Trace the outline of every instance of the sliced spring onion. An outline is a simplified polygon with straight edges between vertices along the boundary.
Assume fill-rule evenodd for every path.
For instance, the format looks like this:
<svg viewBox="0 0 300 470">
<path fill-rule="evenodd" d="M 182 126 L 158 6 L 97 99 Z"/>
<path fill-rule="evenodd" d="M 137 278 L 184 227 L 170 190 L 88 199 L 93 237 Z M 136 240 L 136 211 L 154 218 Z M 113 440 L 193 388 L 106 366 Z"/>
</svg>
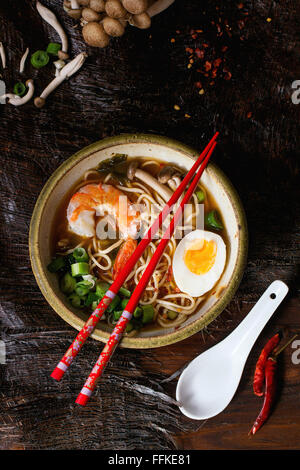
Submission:
<svg viewBox="0 0 300 470">
<path fill-rule="evenodd" d="M 131 296 L 131 292 L 127 289 L 123 287 L 122 286 L 119 290 L 119 293 L 125 297 L 129 298 Z"/>
<path fill-rule="evenodd" d="M 72 293 L 68 298 L 68 299 L 72 305 L 72 306 L 76 308 L 80 308 L 82 305 L 82 301 L 80 297 L 75 293 Z"/>
<path fill-rule="evenodd" d="M 79 263 L 72 264 L 71 267 L 71 272 L 73 277 L 89 274 L 89 267 L 88 263 L 84 262 L 77 262 Z"/>
<path fill-rule="evenodd" d="M 92 310 L 94 311 L 97 307 L 99 303 L 99 299 L 94 301 L 93 301 L 91 305 Z M 104 319 L 104 316 L 102 316 L 102 319 Z"/>
<path fill-rule="evenodd" d="M 115 321 L 118 321 L 120 318 L 122 314 L 122 310 L 118 310 L 117 312 L 116 309 L 113 313 L 113 317 Z"/>
<path fill-rule="evenodd" d="M 136 318 L 140 318 L 143 312 L 142 308 L 138 307 L 136 307 L 135 311 L 134 309 L 133 317 Z"/>
<path fill-rule="evenodd" d="M 39 50 L 32 54 L 31 59 L 31 63 L 33 67 L 37 68 L 41 68 L 47 65 L 49 61 L 49 56 L 47 52 L 45 51 Z"/>
<path fill-rule="evenodd" d="M 60 282 L 60 288 L 62 292 L 66 294 L 70 294 L 74 291 L 76 284 L 76 282 L 74 278 L 67 272 L 62 278 Z"/>
<path fill-rule="evenodd" d="M 96 284 L 96 295 L 97 293 L 98 297 L 103 298 L 108 289 L 109 289 L 110 285 L 109 283 L 101 281 L 97 281 Z"/>
<path fill-rule="evenodd" d="M 76 294 L 80 297 L 82 297 L 86 296 L 89 292 L 89 287 L 82 285 L 76 285 L 75 290 Z"/>
<path fill-rule="evenodd" d="M 198 202 L 200 203 L 204 202 L 205 198 L 205 194 L 202 190 L 198 190 L 196 193 L 197 199 L 198 197 Z"/>
<path fill-rule="evenodd" d="M 129 299 L 122 299 L 121 304 L 121 308 L 124 310 L 126 307 L 129 301 Z"/>
<path fill-rule="evenodd" d="M 207 228 L 211 228 L 217 230 L 223 230 L 223 228 L 224 228 L 217 210 L 212 210 L 205 215 L 205 225 Z"/>
<path fill-rule="evenodd" d="M 95 301 L 95 308 L 92 309 L 95 310 L 100 300 L 96 293 L 94 292 L 89 292 L 85 301 L 85 305 L 88 306 L 93 305 Z"/>
<path fill-rule="evenodd" d="M 47 267 L 48 270 L 53 273 L 57 272 L 61 269 L 66 267 L 66 262 L 65 257 L 56 257 L 58 258 L 54 258 Z"/>
<path fill-rule="evenodd" d="M 152 322 L 154 317 L 154 309 L 153 305 L 143 305 L 142 308 L 143 313 L 142 314 L 142 322 L 143 324 L 147 324 Z"/>
<path fill-rule="evenodd" d="M 127 325 L 125 330 L 127 334 L 128 333 L 130 332 L 134 329 L 134 325 L 132 321 L 130 321 Z"/>
<path fill-rule="evenodd" d="M 89 259 L 89 257 L 86 251 L 83 247 L 79 247 L 75 249 L 72 254 L 73 254 L 74 259 L 78 262 L 87 262 Z"/>
<path fill-rule="evenodd" d="M 119 306 L 121 300 L 119 296 L 117 295 L 116 295 L 110 304 L 107 309 L 108 314 L 109 313 L 113 312 L 116 308 L 117 307 Z"/>
<path fill-rule="evenodd" d="M 167 313 L 169 319 L 171 320 L 175 320 L 177 318 L 178 314 L 179 313 L 171 310 L 168 310 Z"/>
<path fill-rule="evenodd" d="M 57 43 L 50 42 L 47 47 L 46 52 L 49 54 L 57 56 L 59 51 L 61 50 L 61 44 Z"/>
<path fill-rule="evenodd" d="M 21 82 L 17 82 L 14 86 L 13 91 L 14 94 L 21 97 L 25 94 L 26 90 L 26 86 Z"/>
</svg>

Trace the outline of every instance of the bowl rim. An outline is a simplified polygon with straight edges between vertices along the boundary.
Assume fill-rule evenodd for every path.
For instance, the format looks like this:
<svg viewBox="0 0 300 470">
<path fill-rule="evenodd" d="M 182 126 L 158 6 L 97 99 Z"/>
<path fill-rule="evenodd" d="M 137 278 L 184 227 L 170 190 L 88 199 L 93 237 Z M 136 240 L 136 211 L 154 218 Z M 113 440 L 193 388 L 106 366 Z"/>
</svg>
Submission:
<svg viewBox="0 0 300 470">
<path fill-rule="evenodd" d="M 122 134 L 118 136 L 105 138 L 83 148 L 64 161 L 52 174 L 43 187 L 39 195 L 34 208 L 31 220 L 29 234 L 29 250 L 32 269 L 38 285 L 44 297 L 57 314 L 78 331 L 83 327 L 84 323 L 77 315 L 66 307 L 55 294 L 45 275 L 39 253 L 39 228 L 45 205 L 51 193 L 62 178 L 78 163 L 92 154 L 109 147 L 122 144 L 145 143 L 162 145 L 180 152 L 193 160 L 199 153 L 195 149 L 173 139 L 153 134 Z M 209 163 L 216 177 L 221 180 L 234 211 L 239 228 L 239 235 L 238 254 L 231 278 L 224 292 L 216 303 L 201 317 L 182 328 L 160 336 L 144 337 L 124 337 L 119 346 L 127 348 L 146 349 L 166 346 L 183 340 L 198 332 L 210 323 L 223 311 L 234 295 L 241 281 L 246 263 L 248 250 L 248 233 L 246 216 L 242 203 L 238 194 L 231 182 L 219 167 L 213 163 Z M 109 333 L 96 329 L 90 337 L 105 343 L 109 337 Z"/>
</svg>

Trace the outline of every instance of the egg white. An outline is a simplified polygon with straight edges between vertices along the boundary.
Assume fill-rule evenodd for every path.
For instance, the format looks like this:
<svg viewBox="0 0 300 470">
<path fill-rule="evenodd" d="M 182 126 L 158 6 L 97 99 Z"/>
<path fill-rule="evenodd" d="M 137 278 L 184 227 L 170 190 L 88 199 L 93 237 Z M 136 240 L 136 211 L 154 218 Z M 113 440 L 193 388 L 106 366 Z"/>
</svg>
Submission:
<svg viewBox="0 0 300 470">
<path fill-rule="evenodd" d="M 172 265 L 174 278 L 177 286 L 183 292 L 195 297 L 200 297 L 213 288 L 216 283 L 220 278 L 224 270 L 226 259 L 226 246 L 221 236 L 218 235 L 212 232 L 201 230 L 195 230 L 186 235 L 179 243 L 175 251 Z M 190 271 L 187 267 L 184 261 L 185 252 L 194 240 L 215 241 L 217 247 L 217 251 L 214 265 L 211 268 L 207 273 L 198 275 Z"/>
</svg>

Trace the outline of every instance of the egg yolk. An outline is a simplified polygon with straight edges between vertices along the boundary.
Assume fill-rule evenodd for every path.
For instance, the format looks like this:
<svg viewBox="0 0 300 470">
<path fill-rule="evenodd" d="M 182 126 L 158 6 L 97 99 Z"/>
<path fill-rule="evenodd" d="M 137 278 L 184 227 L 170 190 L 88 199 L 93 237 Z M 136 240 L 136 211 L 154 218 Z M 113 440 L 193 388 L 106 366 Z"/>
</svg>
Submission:
<svg viewBox="0 0 300 470">
<path fill-rule="evenodd" d="M 185 252 L 184 257 L 184 262 L 187 268 L 193 273 L 198 275 L 202 275 L 206 273 L 211 269 L 215 262 L 217 251 L 217 247 L 215 241 L 208 241 L 203 239 L 201 240 L 195 240 L 188 248 Z"/>
</svg>

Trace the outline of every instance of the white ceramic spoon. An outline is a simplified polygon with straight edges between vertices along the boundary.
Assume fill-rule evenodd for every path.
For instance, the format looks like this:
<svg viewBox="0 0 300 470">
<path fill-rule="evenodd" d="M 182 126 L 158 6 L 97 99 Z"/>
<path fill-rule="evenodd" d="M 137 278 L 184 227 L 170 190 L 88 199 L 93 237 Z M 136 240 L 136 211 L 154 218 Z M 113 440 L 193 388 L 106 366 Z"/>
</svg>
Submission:
<svg viewBox="0 0 300 470">
<path fill-rule="evenodd" d="M 256 340 L 263 328 L 287 294 L 289 288 L 281 281 L 275 280 L 267 289 L 246 317 L 232 333 L 222 341 L 206 351 L 193 360 L 181 375 L 177 385 L 176 398 L 180 405 L 181 412 L 190 418 L 200 420 L 210 418 L 220 413 L 228 406 L 236 391 L 248 356 Z"/>
</svg>

